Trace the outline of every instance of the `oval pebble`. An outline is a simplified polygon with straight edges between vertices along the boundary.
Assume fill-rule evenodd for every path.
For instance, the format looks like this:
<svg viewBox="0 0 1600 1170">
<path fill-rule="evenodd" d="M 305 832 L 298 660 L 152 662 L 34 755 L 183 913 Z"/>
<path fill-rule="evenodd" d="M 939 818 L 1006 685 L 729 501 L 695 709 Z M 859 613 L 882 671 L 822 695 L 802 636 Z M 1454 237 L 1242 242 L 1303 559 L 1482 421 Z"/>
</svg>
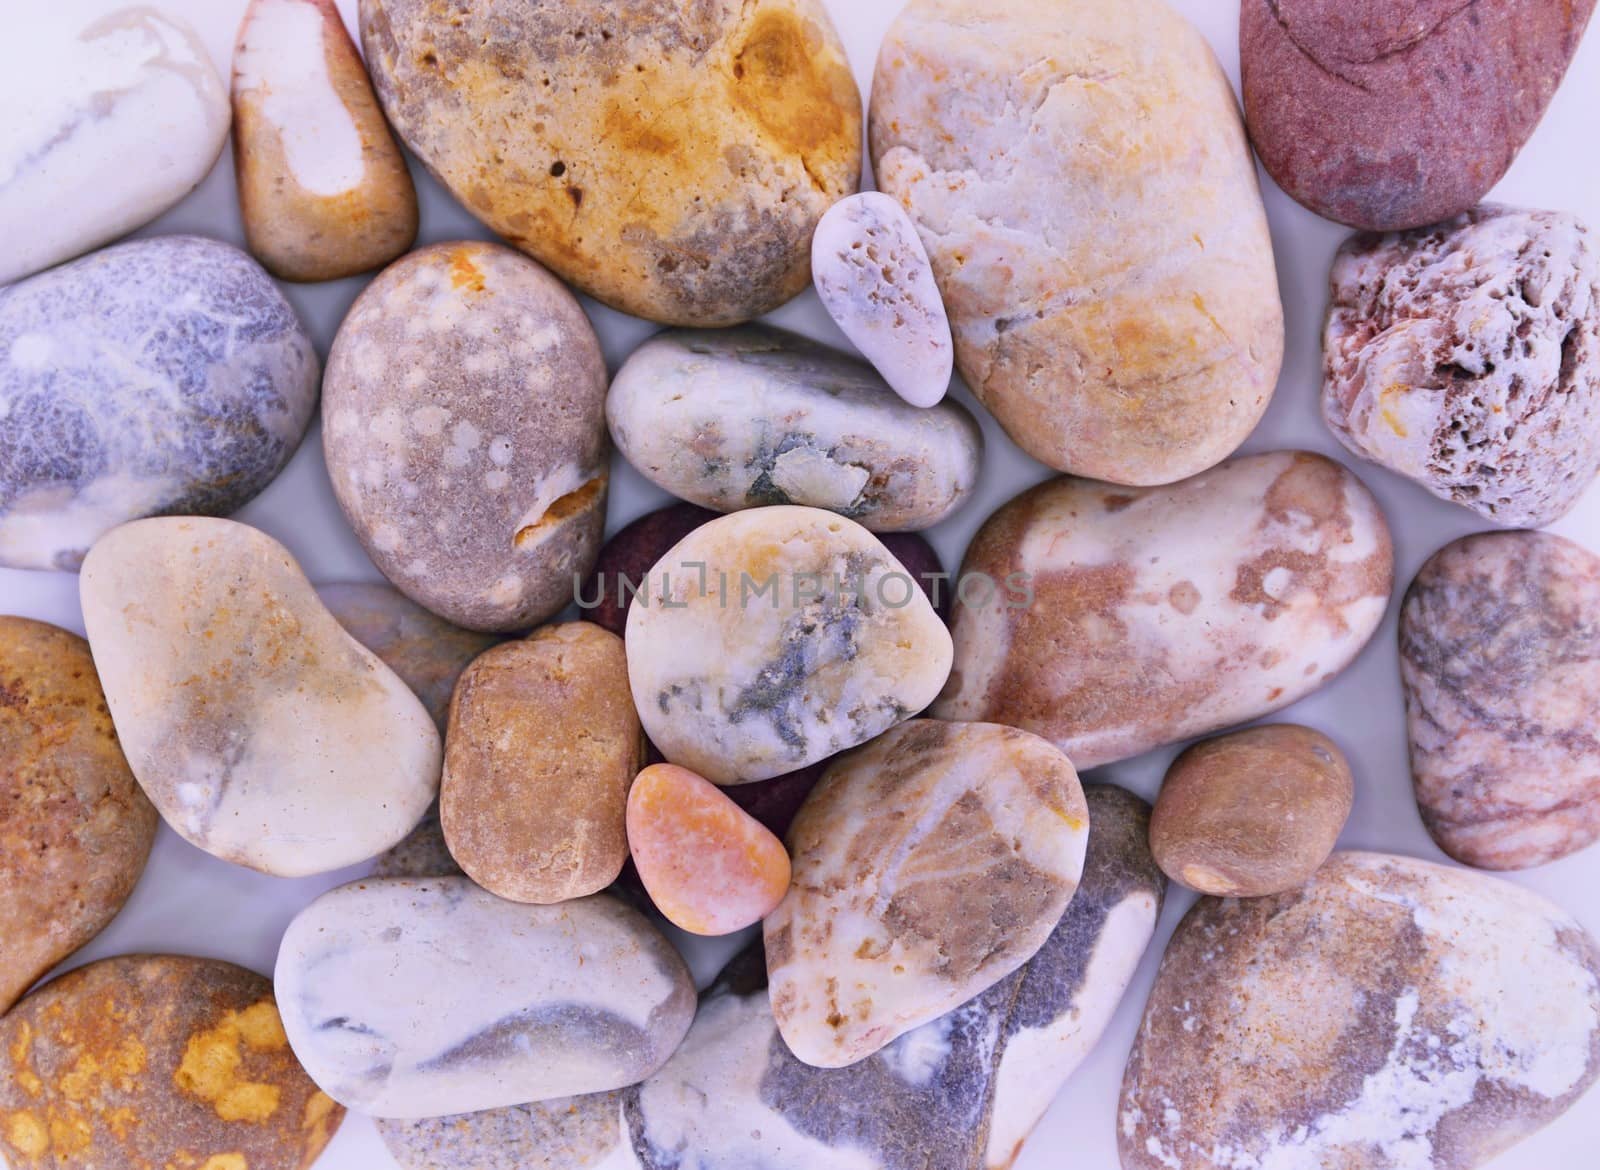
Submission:
<svg viewBox="0 0 1600 1170">
<path fill-rule="evenodd" d="M 297 916 L 284 936 L 275 972 L 285 1028 L 296 1053 L 319 1085 L 337 1100 L 379 1118 L 427 1118 L 618 1088 L 638 1082 L 662 1065 L 688 1030 L 696 1006 L 693 983 L 678 953 L 640 914 L 599 894 L 548 908 L 500 900 L 462 877 L 425 880 L 381 879 L 347 885 L 319 898 Z"/>
<path fill-rule="evenodd" d="M 961 574 L 1004 584 L 956 608 L 956 660 L 949 686 L 932 711 L 939 719 L 996 721 L 1024 728 L 1054 741 L 1081 768 L 1092 768 L 1271 713 L 1311 693 L 1342 671 L 1370 639 L 1386 611 L 1393 578 L 1393 550 L 1387 525 L 1377 502 L 1357 478 L 1335 462 L 1309 452 L 1282 452 L 1242 457 L 1175 486 L 1137 490 L 1074 479 L 1049 481 L 1013 499 L 986 522 L 968 550 Z"/>
<path fill-rule="evenodd" d="M 466 242 L 425 247 L 392 265 L 371 282 L 345 318 L 329 357 L 323 408 L 324 448 L 335 495 L 363 546 L 386 577 L 413 600 L 457 625 L 481 631 L 521 631 L 551 616 L 572 601 L 574 584 L 589 572 L 602 539 L 608 478 L 604 417 L 605 365 L 594 331 L 574 297 L 543 268 L 498 244 Z"/>
<path fill-rule="evenodd" d="M 250 257 L 229 245 L 195 237 L 165 237 L 126 243 L 0 290 L 0 487 L 0 567 L 75 570 L 96 538 L 121 522 L 157 514 L 225 515 L 239 509 L 273 481 L 295 452 L 312 417 L 319 386 L 319 363 L 311 341 L 272 280 Z"/>
<path fill-rule="evenodd" d="M 171 827 L 192 844 L 216 857 L 278 876 L 304 876 L 364 861 L 399 841 L 417 824 L 437 792 L 441 760 L 440 736 L 420 701 L 381 661 L 338 626 L 285 548 L 255 529 L 223 519 L 159 518 L 125 524 L 100 540 L 85 563 L 79 588 L 89 640 L 119 737 L 136 778 Z"/>
<path fill-rule="evenodd" d="M 941 521 L 961 505 L 976 487 L 983 451 L 982 435 L 970 414 L 954 401 L 925 411 L 900 401 L 868 365 L 793 334 L 761 326 L 714 332 L 668 331 L 651 339 L 628 359 L 613 381 L 607 401 L 607 420 L 619 450 L 645 477 L 678 497 L 723 512 L 762 506 L 790 504 L 828 509 L 878 531 L 921 530 Z"/>
<path fill-rule="evenodd" d="M 142 875 L 160 820 L 135 780 L 120 747 L 86 641 L 62 629 L 20 617 L 0 616 L 0 1015 L 53 966 L 95 937 L 118 913 Z"/>
<path fill-rule="evenodd" d="M 635 603 L 629 615 L 626 641 L 629 681 L 646 732 L 667 758 L 721 785 L 760 780 L 792 772 L 868 740 L 926 707 L 948 676 L 951 646 L 948 632 L 915 582 L 869 532 L 845 518 L 811 508 L 773 507 L 740 512 L 705 524 L 673 548 L 647 576 L 651 604 Z"/>
<path fill-rule="evenodd" d="M 653 904 L 672 924 L 694 935 L 728 935 L 760 921 L 775 909 L 789 888 L 790 860 L 781 841 L 709 781 L 673 764 L 658 764 L 640 771 L 627 796 L 627 833 L 629 850 Z"/>
<path fill-rule="evenodd" d="M 108 959 L 73 971 L 37 990 L 0 1021 L 0 1164 L 22 1170 L 305 1170 L 317 1159 L 343 1121 L 345 1111 L 313 1084 L 290 1051 L 269 980 L 226 962 L 160 955 Z"/>
</svg>

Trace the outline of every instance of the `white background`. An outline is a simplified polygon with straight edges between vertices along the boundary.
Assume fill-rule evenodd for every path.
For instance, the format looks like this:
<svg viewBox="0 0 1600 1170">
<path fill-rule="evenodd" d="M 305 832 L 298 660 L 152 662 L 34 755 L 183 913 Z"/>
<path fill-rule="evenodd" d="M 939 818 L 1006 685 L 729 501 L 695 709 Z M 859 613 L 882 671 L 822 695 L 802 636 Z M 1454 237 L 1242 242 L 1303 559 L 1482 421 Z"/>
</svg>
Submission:
<svg viewBox="0 0 1600 1170">
<path fill-rule="evenodd" d="M 1345 453 L 1319 419 L 1320 333 L 1330 260 L 1345 231 L 1296 206 L 1262 175 L 1287 314 L 1288 352 L 1275 403 L 1245 451 L 1310 448 L 1350 463 L 1379 496 L 1395 531 L 1398 567 L 1397 598 L 1427 555 L 1448 541 L 1484 526 L 1475 517 Z M 292 916 L 315 895 L 360 874 L 360 869 L 296 882 L 265 877 L 204 856 L 163 827 L 145 876 L 123 915 L 70 963 L 132 952 L 173 952 L 216 956 L 270 974 L 281 933 Z M 1443 860 L 1420 826 L 1409 783 L 1392 611 L 1360 661 L 1329 687 L 1278 716 L 1320 728 L 1342 745 L 1354 766 L 1358 791 L 1355 812 L 1340 844 Z M 1175 890 L 1153 946 L 1109 1032 L 1028 1144 L 1018 1170 L 1117 1170 L 1113 1120 L 1121 1075 L 1161 949 L 1193 895 Z M 1600 161 L 1594 120 L 1600 109 L 1600 34 L 1591 32 L 1549 114 L 1494 197 L 1502 202 L 1573 211 L 1600 227 Z M 349 531 L 327 484 L 319 431 L 315 426 L 285 475 L 239 515 L 287 544 L 315 583 L 379 578 Z M 1049 472 L 1014 449 L 979 407 L 989 447 L 978 497 L 929 536 L 952 570 L 978 524 L 1004 501 Z M 1595 1165 L 1600 1139 L 1599 1089 L 1558 1122 L 1495 1162 L 1494 1170 L 1570 1170 Z M 230 157 L 227 153 L 199 191 L 141 234 L 198 233 L 243 244 Z M 27 615 L 82 632 L 74 575 L 0 570 L 0 612 Z M 1600 936 L 1599 847 L 1514 879 L 1559 901 Z M 878 45 L 901 0 L 827 0 L 866 97 Z M 185 16 L 200 30 L 226 78 L 232 40 L 247 0 L 156 0 L 156 6 Z M 323 355 L 362 279 L 287 289 Z M 423 207 L 421 243 L 489 235 L 414 165 Z M 1237 0 L 1173 0 L 1205 32 L 1238 87 Z M 318 1166 L 325 1170 L 383 1170 L 392 1164 L 368 1121 L 352 1116 Z M 613 370 L 654 327 L 586 302 Z M 665 498 L 618 460 L 608 520 L 612 531 Z M 1092 774 L 1153 798 L 1175 747 Z M 845 343 L 809 292 L 771 319 L 841 346 Z M 1600 551 L 1600 488 L 1555 530 Z M 705 982 L 734 944 L 690 947 L 697 975 Z M 9 22 L 9 45 L 27 53 L 28 6 L 18 5 Z M 355 26 L 356 0 L 339 0 L 349 26 Z"/>
</svg>

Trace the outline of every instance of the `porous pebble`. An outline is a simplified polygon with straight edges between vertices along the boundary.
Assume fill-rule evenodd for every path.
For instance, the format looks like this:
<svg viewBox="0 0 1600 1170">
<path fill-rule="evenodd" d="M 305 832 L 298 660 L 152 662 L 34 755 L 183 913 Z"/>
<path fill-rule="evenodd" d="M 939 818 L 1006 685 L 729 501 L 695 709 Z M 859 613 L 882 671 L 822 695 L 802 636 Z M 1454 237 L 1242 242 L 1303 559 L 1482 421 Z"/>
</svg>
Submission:
<svg viewBox="0 0 1600 1170">
<path fill-rule="evenodd" d="M 896 200 L 878 192 L 863 192 L 837 202 L 820 220 L 812 244 L 813 281 L 825 309 L 849 339 L 899 395 L 913 406 L 932 407 L 944 398 L 953 374 L 954 354 L 950 325 L 927 254 L 913 222 Z"/>
<path fill-rule="evenodd" d="M 899 400 L 867 364 L 804 338 L 762 325 L 716 332 L 671 331 L 657 335 L 632 355 L 615 377 L 606 403 L 612 437 L 625 458 L 652 482 L 679 497 L 722 512 L 762 506 L 791 504 L 829 509 L 880 532 L 927 529 L 952 513 L 976 488 L 984 442 L 974 418 L 955 401 L 922 411 Z"/>
<path fill-rule="evenodd" d="M 273 482 L 295 452 L 315 411 L 320 369 L 315 349 L 292 309 L 260 265 L 230 245 L 195 237 L 162 237 L 120 245 L 0 290 L 0 492 L 0 566 L 75 570 L 96 538 L 123 521 L 159 514 L 226 515 L 241 507 Z"/>
<path fill-rule="evenodd" d="M 380 879 L 347 885 L 318 898 L 292 921 L 280 948 L 275 977 L 286 1030 L 297 1056 L 324 1091 L 349 1106 L 379 1118 L 427 1118 L 613 1089 L 636 1083 L 660 1067 L 680 1042 L 694 1014 L 694 986 L 679 954 L 641 915 L 602 894 L 547 907 L 500 900 L 462 877 L 424 880 Z"/>
<path fill-rule="evenodd" d="M 721 785 L 766 779 L 805 767 L 861 743 L 924 709 L 948 677 L 951 646 L 948 632 L 915 582 L 871 534 L 850 520 L 812 508 L 772 507 L 736 513 L 705 524 L 673 548 L 648 575 L 649 604 L 636 600 L 628 617 L 626 645 L 630 686 L 646 732 L 667 758 Z"/>
<path fill-rule="evenodd" d="M 1442 224 L 1403 234 L 1355 236 L 1341 248 L 1332 270 L 1332 304 L 1325 335 L 1324 417 L 1346 447 L 1501 525 L 1540 528 L 1565 516 L 1600 472 L 1600 247 L 1582 221 L 1563 213 L 1483 206 Z"/>
<path fill-rule="evenodd" d="M 835 763 L 803 807 L 789 833 L 794 871 L 789 895 L 763 925 L 775 1016 L 789 1050 L 807 1064 L 828 1068 L 856 1064 L 910 1030 L 941 1016 L 1016 970 L 1043 946 L 1079 886 L 1089 828 L 1088 812 L 1076 773 L 1067 758 L 1040 737 L 1003 726 L 914 720 L 893 729 Z"/>
<path fill-rule="evenodd" d="M 440 735 L 420 701 L 379 659 L 350 636 L 327 611 L 289 553 L 269 536 L 240 523 L 204 518 L 157 518 L 120 526 L 98 542 L 83 566 L 80 595 L 91 647 L 121 744 L 141 786 L 171 827 L 192 844 L 222 859 L 282 877 L 315 874 L 366 860 L 399 841 L 415 826 L 437 793 L 441 759 Z"/>
</svg>

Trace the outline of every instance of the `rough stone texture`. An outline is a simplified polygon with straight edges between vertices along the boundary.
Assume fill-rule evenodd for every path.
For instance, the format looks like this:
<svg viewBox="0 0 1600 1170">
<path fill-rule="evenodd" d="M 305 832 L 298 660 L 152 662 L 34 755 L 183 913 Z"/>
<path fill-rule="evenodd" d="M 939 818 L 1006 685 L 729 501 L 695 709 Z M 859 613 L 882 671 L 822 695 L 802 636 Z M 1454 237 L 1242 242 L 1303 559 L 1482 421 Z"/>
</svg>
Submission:
<svg viewBox="0 0 1600 1170">
<path fill-rule="evenodd" d="M 1078 887 L 1090 823 L 1081 787 L 1071 763 L 1046 741 L 1012 728 L 914 719 L 835 763 L 802 809 L 788 835 L 795 866 L 789 896 L 763 924 L 775 1015 L 787 1045 L 801 1061 L 820 1067 L 846 1067 L 869 1056 L 909 1030 L 941 1016 L 1013 972 L 1042 947 Z"/>
<path fill-rule="evenodd" d="M 766 779 L 802 768 L 868 740 L 927 707 L 949 674 L 950 636 L 925 597 L 880 542 L 850 520 L 812 508 L 774 507 L 736 513 L 707 523 L 673 548 L 648 575 L 651 605 L 635 602 L 627 622 L 628 677 L 645 730 L 667 758 L 721 785 Z"/>
<path fill-rule="evenodd" d="M 1564 1112 L 1600 1074 L 1600 950 L 1576 921 L 1522 888 L 1471 872 L 1375 854 L 1337 854 L 1306 889 L 1260 900 L 1202 900 L 1181 925 L 1163 961 L 1126 1074 L 1118 1122 L 1123 1170 L 1411 1170 L 1473 1170 Z"/>
<path fill-rule="evenodd" d="M 1354 782 L 1347 760 L 1334 742 L 1313 729 L 1286 723 L 1239 731 L 1197 744 L 1180 754 L 1166 774 L 1151 824 L 1151 846 L 1156 860 L 1168 877 L 1202 893 L 1225 897 L 1261 897 L 1302 887 L 1329 857 L 1350 814 L 1354 799 Z"/>
<path fill-rule="evenodd" d="M 616 375 L 607 400 L 607 419 L 619 451 L 647 478 L 672 494 L 719 511 L 788 504 L 822 508 L 847 516 L 875 531 L 926 529 L 951 514 L 976 489 L 984 444 L 976 420 L 955 401 L 922 410 L 897 399 L 872 368 L 852 357 L 793 334 L 760 325 L 715 333 L 672 331 L 657 335 L 635 352 Z"/>
<path fill-rule="evenodd" d="M 954 351 L 950 325 L 925 247 L 906 211 L 892 198 L 879 192 L 863 192 L 836 203 L 820 221 L 813 242 L 813 280 L 824 307 L 850 340 L 903 399 L 914 406 L 931 407 L 945 397 L 953 373 Z"/>
<path fill-rule="evenodd" d="M 668 763 L 645 768 L 635 779 L 627 796 L 627 834 L 629 850 L 653 905 L 674 925 L 692 934 L 714 936 L 730 934 L 759 922 L 775 909 L 788 890 L 792 865 L 783 843 L 716 786 L 688 770 Z"/>
<path fill-rule="evenodd" d="M 660 1067 L 682 1039 L 694 1013 L 694 985 L 678 953 L 639 913 L 602 894 L 552 907 L 521 905 L 495 898 L 464 878 L 388 879 L 354 883 L 328 893 L 303 910 L 286 931 L 275 973 L 289 1041 L 312 1076 L 331 1096 L 378 1118 L 432 1117 L 618 1088 L 638 1082 Z"/>
<path fill-rule="evenodd" d="M 1050 738 L 1084 769 L 1128 758 L 1155 747 L 1258 718 L 1310 694 L 1344 669 L 1368 641 L 1385 613 L 1392 584 L 1393 554 L 1387 525 L 1377 503 L 1358 479 L 1334 462 L 1309 452 L 1281 452 L 1244 457 L 1166 489 L 1126 490 L 1074 478 L 1047 482 L 1015 498 L 987 521 L 968 550 L 962 574 L 985 574 L 1002 586 L 958 608 L 954 627 L 956 658 L 949 685 L 932 712 L 941 719 L 1005 722 Z"/>
<path fill-rule="evenodd" d="M 593 329 L 573 296 L 541 267 L 498 245 L 468 242 L 427 247 L 390 266 L 366 288 L 345 319 L 330 353 L 323 408 L 324 446 L 335 495 L 370 557 L 389 580 L 415 601 L 457 625 L 479 630 L 526 630 L 571 602 L 574 581 L 588 573 L 602 538 L 608 474 L 604 420 L 605 364 Z"/>
<path fill-rule="evenodd" d="M 542 628 L 525 640 L 506 643 L 483 654 L 463 674 L 452 703 L 441 795 L 441 823 L 451 854 L 471 878 L 496 895 L 515 901 L 550 904 L 600 891 L 616 879 L 629 852 L 625 821 L 629 787 L 644 762 L 644 740 L 627 682 L 627 664 L 622 640 L 590 623 L 576 622 Z"/>
<path fill-rule="evenodd" d="M 1250 134 L 1267 170 L 1288 194 L 1318 214 L 1356 227 L 1378 230 L 1410 229 L 1450 218 L 1472 207 L 1501 179 L 1539 121 L 1559 85 L 1594 8 L 1594 0 L 1502 0 L 1488 5 L 1471 0 L 1376 0 L 1354 8 L 1344 0 L 1243 0 L 1240 32 L 1244 103 Z"/>
<path fill-rule="evenodd" d="M 772 310 L 807 287 L 812 230 L 829 205 L 857 189 L 860 174 L 861 98 L 822 0 L 534 0 L 491 0 L 446 8 L 428 0 L 362 0 L 362 39 L 379 96 L 399 134 L 476 217 L 592 296 L 626 313 L 672 324 L 706 326 L 736 324 Z"/>
<path fill-rule="evenodd" d="M 96 936 L 118 913 L 142 874 L 159 824 L 157 814 L 136 783 L 119 746 L 87 643 L 64 629 L 18 617 L 0 616 L 0 1015 L 45 972 Z"/>
<path fill-rule="evenodd" d="M 341 1124 L 345 1112 L 312 1084 L 289 1049 L 268 979 L 220 961 L 167 956 L 134 956 L 102 961 L 64 975 L 33 994 L 0 1021 L 0 1165 L 26 1170 L 308 1170 Z"/>
<path fill-rule="evenodd" d="M 249 256 L 223 243 L 194 237 L 165 237 L 127 243 L 0 290 L 0 517 L 0 566 L 75 570 L 93 541 L 121 521 L 159 514 L 221 515 L 235 511 L 268 486 L 294 454 L 314 412 L 320 366 L 311 341 L 273 282 Z"/>
<path fill-rule="evenodd" d="M 450 854 L 440 821 L 438 807 L 435 803 L 414 829 L 400 842 L 380 855 L 374 863 L 373 876 L 381 878 L 392 877 L 417 878 L 452 876 L 464 876 L 461 867 Z"/>
<path fill-rule="evenodd" d="M 1430 491 L 1506 526 L 1541 527 L 1568 512 L 1600 471 L 1600 248 L 1583 222 L 1563 213 L 1482 206 L 1447 223 L 1405 234 L 1355 236 L 1342 247 L 1332 270 L 1332 307 L 1326 331 L 1323 412 L 1329 426 L 1349 449 L 1421 484 Z"/>
<path fill-rule="evenodd" d="M 890 29 L 879 58 L 872 99 L 871 147 L 878 184 L 906 208 L 922 234 L 954 329 L 956 361 L 967 383 L 1024 451 L 1055 468 L 1120 484 L 1165 484 L 1205 470 L 1231 454 L 1261 419 L 1277 382 L 1283 347 L 1283 322 L 1272 250 L 1253 163 L 1230 85 L 1203 36 L 1160 0 L 913 0 Z"/>
<path fill-rule="evenodd" d="M 8 62 L 5 117 L 0 137 L 0 286 L 101 246 L 153 220 L 185 197 L 206 177 L 222 151 L 230 127 L 227 94 L 206 49 L 190 25 L 145 3 L 33 5 L 26 12 L 26 40 Z"/>
<path fill-rule="evenodd" d="M 624 1130 L 620 1118 L 623 1092 L 611 1091 L 434 1119 L 377 1121 L 377 1129 L 387 1149 L 403 1170 L 637 1170 L 637 1162 L 623 1146 Z"/>
<path fill-rule="evenodd" d="M 418 207 L 410 174 L 379 107 L 363 64 L 333 0 L 250 0 L 235 49 L 232 86 L 237 184 L 245 231 L 251 251 L 274 274 L 285 280 L 324 281 L 355 275 L 390 262 L 411 248 L 418 229 Z"/>
<path fill-rule="evenodd" d="M 126 524 L 101 539 L 84 563 L 80 591 L 85 623 L 116 730 L 136 778 L 169 825 L 185 839 L 216 857 L 278 876 L 303 876 L 362 862 L 398 842 L 417 824 L 437 792 L 441 757 L 440 735 L 420 702 L 402 681 L 337 624 L 285 548 L 258 530 L 223 519 L 159 518 Z"/>
<path fill-rule="evenodd" d="M 1400 621 L 1400 661 L 1406 699 L 1413 780 L 1424 825 L 1443 850 L 1466 864 L 1497 870 L 1529 868 L 1569 855 L 1600 838 L 1600 741 L 1593 713 L 1600 708 L 1600 558 L 1562 538 L 1537 532 L 1474 535 L 1445 546 L 1424 565 L 1405 598 Z"/>
</svg>

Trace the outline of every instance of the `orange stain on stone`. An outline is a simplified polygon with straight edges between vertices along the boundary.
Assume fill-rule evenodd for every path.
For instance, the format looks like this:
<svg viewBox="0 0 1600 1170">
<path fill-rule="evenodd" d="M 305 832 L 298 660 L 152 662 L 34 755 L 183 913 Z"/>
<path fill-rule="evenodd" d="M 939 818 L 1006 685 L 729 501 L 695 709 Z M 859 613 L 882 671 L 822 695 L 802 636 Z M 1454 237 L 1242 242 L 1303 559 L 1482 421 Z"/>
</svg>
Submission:
<svg viewBox="0 0 1600 1170">
<path fill-rule="evenodd" d="M 241 1011 L 227 1012 L 215 1027 L 191 1036 L 173 1080 L 179 1089 L 210 1104 L 221 1120 L 262 1123 L 273 1117 L 279 1108 L 282 1090 L 277 1085 L 245 1079 L 241 1072 L 247 1049 L 259 1052 L 279 1052 L 288 1044 L 275 1003 L 265 999 Z"/>
<path fill-rule="evenodd" d="M 461 248 L 452 253 L 450 264 L 450 274 L 453 288 L 470 292 L 484 292 L 486 288 L 485 274 L 474 262 L 469 249 Z"/>
</svg>

